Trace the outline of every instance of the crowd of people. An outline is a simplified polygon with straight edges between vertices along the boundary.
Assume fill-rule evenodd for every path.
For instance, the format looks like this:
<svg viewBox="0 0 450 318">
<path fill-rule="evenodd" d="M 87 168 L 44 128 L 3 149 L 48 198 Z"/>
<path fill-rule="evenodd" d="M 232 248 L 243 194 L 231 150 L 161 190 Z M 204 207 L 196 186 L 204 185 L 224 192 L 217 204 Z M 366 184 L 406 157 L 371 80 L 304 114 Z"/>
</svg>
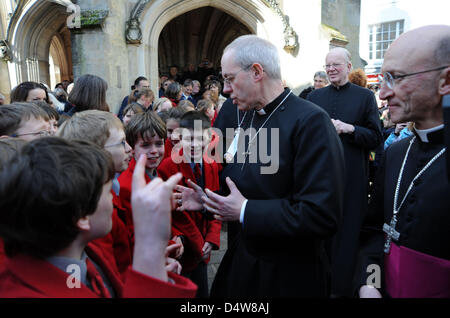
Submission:
<svg viewBox="0 0 450 318">
<path fill-rule="evenodd" d="M 9 104 L 0 94 L 0 297 L 153 297 L 204 298 L 249 297 L 450 297 L 449 181 L 446 174 L 442 96 L 450 94 L 450 27 L 428 26 L 404 33 L 387 49 L 378 91 L 368 90 L 365 72 L 352 69 L 351 54 L 344 48 L 332 48 L 326 56 L 324 70 L 314 73 L 314 84 L 295 96 L 282 80 L 278 52 L 273 44 L 254 35 L 240 36 L 223 50 L 220 77 L 206 58 L 196 67 L 191 63 L 181 75 L 173 65 L 153 91 L 146 76 L 136 78 L 129 94 L 123 99 L 116 115 L 106 101 L 108 83 L 97 75 L 85 74 L 72 83 L 64 81 L 52 90 L 40 83 L 23 82 L 11 91 Z M 209 291 L 207 273 L 212 251 L 219 249 L 222 223 L 227 221 L 228 247 Z M 262 173 L 269 163 L 256 155 L 264 142 L 277 166 L 274 172 Z"/>
</svg>

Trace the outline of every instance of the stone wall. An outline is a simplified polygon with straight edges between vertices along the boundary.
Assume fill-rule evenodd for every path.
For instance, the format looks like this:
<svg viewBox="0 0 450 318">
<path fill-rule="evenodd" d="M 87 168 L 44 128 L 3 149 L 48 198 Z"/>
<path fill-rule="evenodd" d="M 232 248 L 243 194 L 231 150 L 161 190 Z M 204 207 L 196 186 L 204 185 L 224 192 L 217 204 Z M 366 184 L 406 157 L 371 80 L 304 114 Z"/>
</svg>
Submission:
<svg viewBox="0 0 450 318">
<path fill-rule="evenodd" d="M 360 22 L 361 0 L 322 0 L 322 23 L 333 27 L 338 30 L 347 37 L 348 43 L 346 47 L 352 55 L 352 63 L 354 69 L 361 68 L 365 65 L 364 61 L 360 59 L 359 50 L 360 26 Z"/>
</svg>

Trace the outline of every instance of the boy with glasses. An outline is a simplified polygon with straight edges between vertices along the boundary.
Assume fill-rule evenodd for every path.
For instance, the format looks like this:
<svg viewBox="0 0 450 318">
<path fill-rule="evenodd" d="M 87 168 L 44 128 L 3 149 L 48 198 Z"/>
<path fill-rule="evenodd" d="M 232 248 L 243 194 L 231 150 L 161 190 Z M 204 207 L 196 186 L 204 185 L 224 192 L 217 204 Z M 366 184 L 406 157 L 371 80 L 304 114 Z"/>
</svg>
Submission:
<svg viewBox="0 0 450 318">
<path fill-rule="evenodd" d="M 39 138 L 51 135 L 48 114 L 38 106 L 32 103 L 14 103 L 9 105 L 4 105 L 0 107 L 0 137 L 4 137 L 7 136 L 20 138 L 24 140 L 29 141 Z"/>
</svg>

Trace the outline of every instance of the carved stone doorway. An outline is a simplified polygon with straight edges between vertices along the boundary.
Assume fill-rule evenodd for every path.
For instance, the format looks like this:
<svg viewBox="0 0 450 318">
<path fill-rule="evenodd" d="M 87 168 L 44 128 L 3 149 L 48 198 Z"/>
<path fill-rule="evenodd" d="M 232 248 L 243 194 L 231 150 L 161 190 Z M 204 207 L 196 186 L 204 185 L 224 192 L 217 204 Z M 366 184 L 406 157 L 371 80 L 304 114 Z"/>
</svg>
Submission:
<svg viewBox="0 0 450 318">
<path fill-rule="evenodd" d="M 191 63 L 196 67 L 205 58 L 212 62 L 216 70 L 220 65 L 220 61 L 223 50 L 229 43 L 239 36 L 252 33 L 248 27 L 230 15 L 217 8 L 206 6 L 185 13 L 175 18 L 165 25 L 159 37 L 158 46 L 159 74 L 169 74 L 169 66 L 176 65 L 180 73 L 186 70 L 188 64 Z"/>
</svg>

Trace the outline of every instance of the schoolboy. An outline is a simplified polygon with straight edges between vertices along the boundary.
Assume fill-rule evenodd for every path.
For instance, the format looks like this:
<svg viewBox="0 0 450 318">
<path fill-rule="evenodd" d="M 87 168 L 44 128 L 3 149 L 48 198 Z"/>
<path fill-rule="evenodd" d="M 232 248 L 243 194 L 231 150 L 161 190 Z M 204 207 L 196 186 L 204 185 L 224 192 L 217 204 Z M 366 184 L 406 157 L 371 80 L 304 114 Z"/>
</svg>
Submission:
<svg viewBox="0 0 450 318">
<path fill-rule="evenodd" d="M 164 265 L 165 248 L 169 233 L 169 222 L 170 198 L 173 188 L 180 176 L 175 177 L 166 183 L 156 182 L 146 186 L 143 180 L 144 157 L 138 162 L 133 183 L 134 194 L 133 198 L 134 216 L 137 223 L 135 253 L 132 266 L 128 269 L 126 282 L 122 281 L 118 272 L 113 269 L 99 247 L 89 243 L 111 231 L 111 216 L 113 211 L 111 190 L 114 168 L 110 154 L 89 142 L 81 141 L 70 141 L 57 137 L 49 137 L 33 141 L 26 145 L 15 159 L 9 162 L 7 169 L 0 170 L 0 235 L 3 239 L 7 256 L 5 267 L 0 273 L 0 297 L 19 298 L 50 297 L 54 298 L 71 297 L 191 297 L 195 289 L 192 283 L 174 274 L 166 272 Z M 168 282 L 170 277 L 176 284 Z"/>
<path fill-rule="evenodd" d="M 119 194 L 120 205 L 125 209 L 125 221 L 130 233 L 134 232 L 134 226 L 131 203 L 132 189 L 132 178 L 135 168 L 137 160 L 142 154 L 147 157 L 145 178 L 147 183 L 158 177 L 156 168 L 158 167 L 164 156 L 164 147 L 166 135 L 166 126 L 159 116 L 152 112 L 137 113 L 130 121 L 125 129 L 126 141 L 133 149 L 134 156 L 131 160 L 128 167 L 118 178 L 121 190 Z M 172 256 L 178 259 L 182 254 L 184 249 L 183 244 L 182 231 L 173 225 L 175 220 L 177 219 L 177 215 L 172 215 L 172 241 L 180 245 L 180 248 L 177 249 Z"/>
<path fill-rule="evenodd" d="M 213 191 L 219 190 L 219 165 L 215 162 L 211 160 L 204 160 L 204 156 L 205 150 L 210 140 L 210 121 L 206 115 L 196 111 L 192 111 L 183 115 L 180 121 L 181 137 L 181 143 L 183 154 L 183 160 L 177 160 L 173 157 L 164 159 L 157 171 L 164 180 L 181 171 L 183 177 L 179 184 L 188 187 L 191 180 L 203 189 L 207 188 Z M 221 222 L 207 217 L 202 211 L 181 211 L 177 213 L 183 214 L 188 222 L 183 228 L 183 232 L 185 236 L 185 252 L 180 261 L 183 268 L 182 274 L 188 277 L 199 286 L 197 297 L 208 297 L 207 264 L 209 261 L 212 250 L 219 249 L 220 243 L 220 236 Z"/>
<path fill-rule="evenodd" d="M 89 110 L 76 113 L 62 125 L 57 134 L 59 136 L 65 139 L 72 140 L 86 140 L 94 143 L 107 151 L 111 154 L 114 165 L 115 175 L 111 192 L 113 197 L 114 212 L 112 217 L 113 223 L 111 232 L 105 236 L 93 242 L 103 248 L 119 271 L 120 273 L 124 274 L 131 263 L 132 259 L 133 241 L 133 235 L 128 231 L 128 227 L 125 224 L 126 219 L 125 210 L 121 205 L 119 200 L 120 186 L 117 179 L 120 173 L 127 169 L 129 163 L 132 157 L 132 149 L 126 142 L 123 124 L 113 113 L 96 110 Z"/>
<path fill-rule="evenodd" d="M 6 137 L 7 136 L 20 138 L 24 140 L 29 141 L 46 136 L 50 135 L 49 119 L 46 113 L 36 105 L 32 103 L 15 103 L 7 105 L 2 105 L 0 108 L 0 137 Z"/>
</svg>

